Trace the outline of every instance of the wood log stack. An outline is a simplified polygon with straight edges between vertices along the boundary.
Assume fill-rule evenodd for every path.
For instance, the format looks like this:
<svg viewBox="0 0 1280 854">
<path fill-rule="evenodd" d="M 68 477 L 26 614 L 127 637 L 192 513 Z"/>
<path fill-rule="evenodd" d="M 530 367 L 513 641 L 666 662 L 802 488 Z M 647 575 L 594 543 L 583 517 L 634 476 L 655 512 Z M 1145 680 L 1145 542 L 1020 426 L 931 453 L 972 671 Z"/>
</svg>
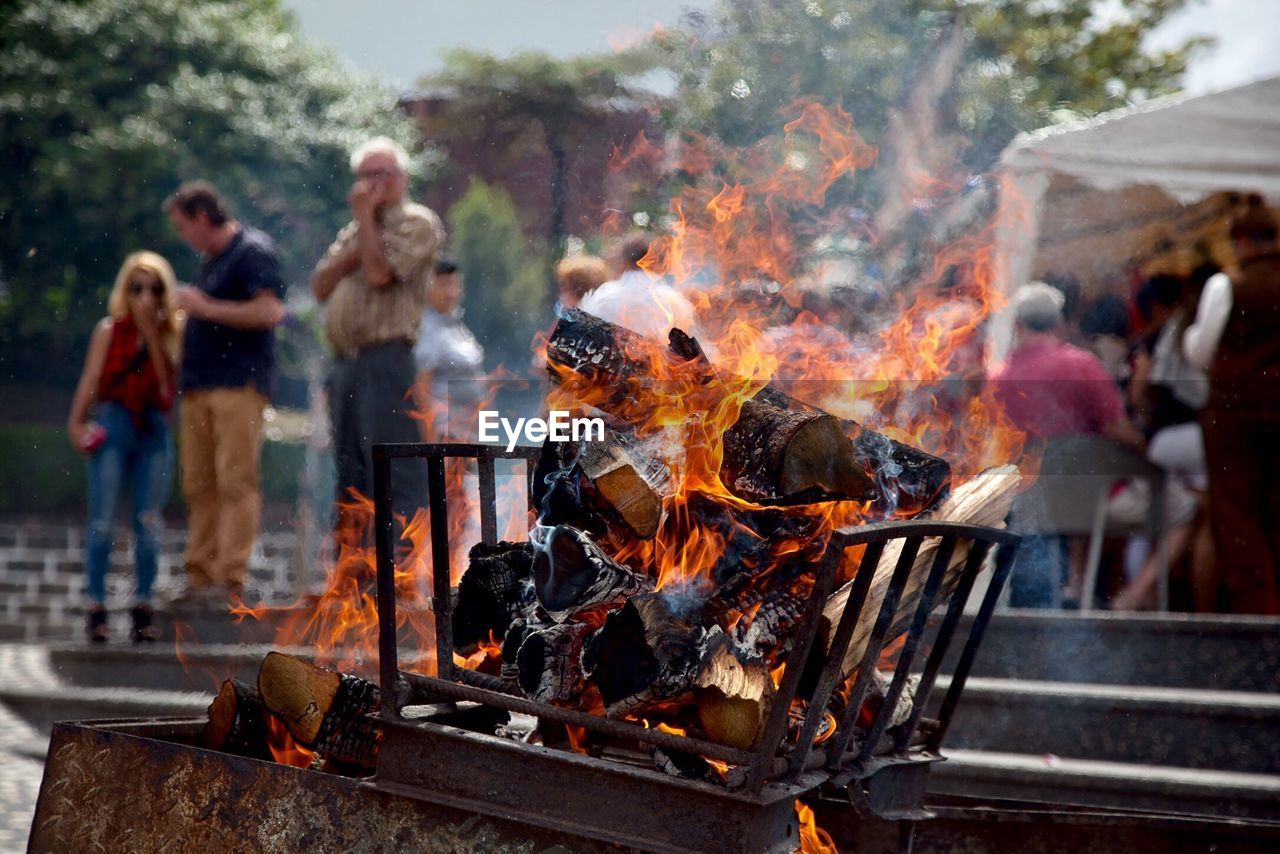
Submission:
<svg viewBox="0 0 1280 854">
<path fill-rule="evenodd" d="M 553 378 L 575 399 L 609 420 L 603 441 L 546 445 L 534 476 L 535 499 L 543 511 L 531 545 L 477 546 L 455 597 L 454 641 L 464 655 L 487 638 L 501 638 L 501 671 L 509 684 L 534 700 L 633 720 L 664 720 L 712 741 L 746 749 L 757 745 L 776 690 L 772 673 L 785 658 L 813 584 L 830 525 L 814 505 L 834 501 L 863 501 L 871 518 L 878 512 L 1000 525 L 1010 502 L 1017 470 L 1000 470 L 951 490 L 948 464 L 859 425 L 841 420 L 767 386 L 741 400 L 721 436 L 718 477 L 725 494 L 686 490 L 674 475 L 684 460 L 671 457 L 670 435 L 659 445 L 649 429 L 675 397 L 693 420 L 725 411 L 726 401 L 748 384 L 719 374 L 696 342 L 676 329 L 665 346 L 578 311 L 561 318 L 548 343 L 547 356 Z M 699 541 L 712 541 L 719 552 L 696 578 L 659 584 L 661 552 Z M 897 554 L 885 554 L 848 657 L 858 661 Z M 900 609 L 907 616 L 917 600 L 937 544 L 922 547 Z M 833 625 L 849 595 L 846 585 L 823 608 Z M 949 563 L 951 587 L 966 555 L 959 551 Z"/>
</svg>

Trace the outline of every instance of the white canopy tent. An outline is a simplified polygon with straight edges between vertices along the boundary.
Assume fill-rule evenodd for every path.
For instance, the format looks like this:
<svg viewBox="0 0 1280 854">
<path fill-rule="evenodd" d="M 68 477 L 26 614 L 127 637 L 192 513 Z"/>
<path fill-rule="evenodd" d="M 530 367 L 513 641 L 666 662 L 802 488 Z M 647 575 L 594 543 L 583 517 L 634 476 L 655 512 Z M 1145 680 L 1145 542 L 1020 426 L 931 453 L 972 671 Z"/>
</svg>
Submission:
<svg viewBox="0 0 1280 854">
<path fill-rule="evenodd" d="M 1051 273 L 1070 274 L 1080 281 L 1086 294 L 1123 288 L 1133 265 L 1173 247 L 1186 246 L 1221 222 L 1240 192 L 1259 192 L 1273 202 L 1280 199 L 1280 76 L 1215 93 L 1197 96 L 1175 95 L 1103 114 L 1089 120 L 1054 126 L 1018 136 L 1003 153 L 1000 166 L 1000 207 L 997 226 L 996 282 L 1006 295 L 1020 284 Z M 1002 355 L 1009 342 L 1008 318 L 992 330 L 997 353 Z"/>
</svg>

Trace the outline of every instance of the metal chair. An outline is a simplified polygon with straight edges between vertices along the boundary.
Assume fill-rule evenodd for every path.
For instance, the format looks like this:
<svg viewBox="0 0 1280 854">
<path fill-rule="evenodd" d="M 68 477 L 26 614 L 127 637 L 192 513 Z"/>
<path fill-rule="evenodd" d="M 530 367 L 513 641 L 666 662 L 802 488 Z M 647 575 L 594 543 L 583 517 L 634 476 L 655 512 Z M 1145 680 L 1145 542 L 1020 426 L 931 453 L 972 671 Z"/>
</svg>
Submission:
<svg viewBox="0 0 1280 854">
<path fill-rule="evenodd" d="M 1088 535 L 1089 541 L 1080 610 L 1087 612 L 1092 610 L 1104 538 L 1146 533 L 1153 540 L 1158 568 L 1157 609 L 1168 611 L 1168 548 L 1165 535 L 1166 476 L 1163 470 L 1129 447 L 1099 437 L 1077 436 L 1052 440 L 1047 444 L 1036 484 L 1014 502 L 1011 528 L 1021 534 Z M 1114 484 L 1129 478 L 1144 480 L 1149 483 L 1151 500 L 1146 519 L 1137 525 L 1107 518 L 1108 504 Z"/>
</svg>

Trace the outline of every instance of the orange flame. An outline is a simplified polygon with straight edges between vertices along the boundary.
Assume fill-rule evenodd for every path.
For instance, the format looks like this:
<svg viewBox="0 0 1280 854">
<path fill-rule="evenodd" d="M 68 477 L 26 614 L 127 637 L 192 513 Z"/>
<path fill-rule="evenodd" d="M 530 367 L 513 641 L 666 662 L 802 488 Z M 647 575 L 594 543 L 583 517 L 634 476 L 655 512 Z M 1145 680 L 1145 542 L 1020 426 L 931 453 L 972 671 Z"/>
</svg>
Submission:
<svg viewBox="0 0 1280 854">
<path fill-rule="evenodd" d="M 277 763 L 303 768 L 309 768 L 317 755 L 314 752 L 302 747 L 296 743 L 282 721 L 273 715 L 267 715 L 268 746 L 273 757 Z"/>
<path fill-rule="evenodd" d="M 803 854 L 840 854 L 831 835 L 817 826 L 813 810 L 798 799 L 795 803 L 796 811 L 800 826 L 799 832 L 801 845 L 797 850 Z"/>
</svg>

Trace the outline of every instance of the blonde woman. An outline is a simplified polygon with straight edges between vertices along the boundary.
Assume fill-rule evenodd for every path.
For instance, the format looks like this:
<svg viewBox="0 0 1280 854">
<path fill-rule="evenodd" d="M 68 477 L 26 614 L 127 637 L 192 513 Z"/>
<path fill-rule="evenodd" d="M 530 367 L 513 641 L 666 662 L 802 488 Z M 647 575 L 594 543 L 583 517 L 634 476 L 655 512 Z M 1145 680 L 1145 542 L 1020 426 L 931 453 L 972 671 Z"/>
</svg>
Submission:
<svg viewBox="0 0 1280 854">
<path fill-rule="evenodd" d="M 117 506 L 126 489 L 131 493 L 131 522 L 135 540 L 136 602 L 132 612 L 134 642 L 156 640 L 150 601 L 157 565 L 157 539 L 161 524 L 160 510 L 168 495 L 173 455 L 169 415 L 174 400 L 179 331 L 174 300 L 176 281 L 169 261 L 154 252 L 144 251 L 128 255 L 118 274 L 108 301 L 108 315 L 96 325 L 69 415 L 68 432 L 72 444 L 88 458 L 88 522 L 86 536 L 86 586 L 89 599 L 88 632 L 91 641 L 104 642 L 108 637 L 105 581 L 109 563 Z"/>
</svg>

